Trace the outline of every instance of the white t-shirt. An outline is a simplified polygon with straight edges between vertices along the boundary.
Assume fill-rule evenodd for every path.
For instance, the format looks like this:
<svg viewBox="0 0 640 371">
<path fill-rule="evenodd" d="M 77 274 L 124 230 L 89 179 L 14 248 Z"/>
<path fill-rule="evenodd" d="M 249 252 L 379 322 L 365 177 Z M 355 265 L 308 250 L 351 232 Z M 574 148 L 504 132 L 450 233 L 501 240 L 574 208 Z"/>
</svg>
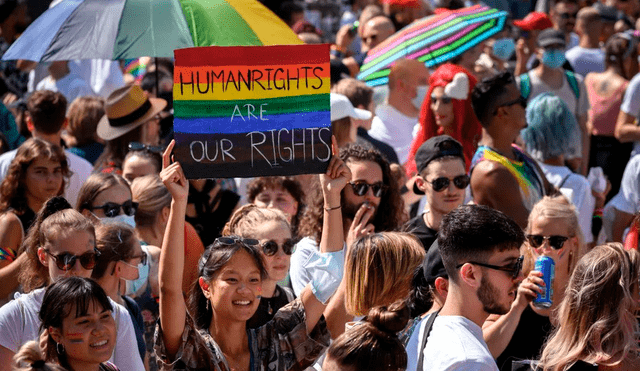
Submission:
<svg viewBox="0 0 640 371">
<path fill-rule="evenodd" d="M 51 76 L 47 76 L 36 85 L 36 90 L 49 90 L 55 92 L 59 92 L 65 96 L 69 106 L 77 97 L 88 96 L 96 96 L 95 92 L 91 88 L 86 81 L 79 76 L 72 72 L 71 72 L 59 80 L 54 80 Z"/>
<path fill-rule="evenodd" d="M 557 187 L 565 180 L 561 188 L 567 188 L 572 190 L 570 200 L 575 206 L 578 212 L 578 220 L 583 236 L 584 243 L 589 243 L 593 242 L 593 236 L 591 232 L 592 219 L 595 206 L 595 198 L 591 192 L 591 187 L 589 181 L 582 175 L 573 173 L 567 166 L 558 166 L 550 165 L 539 162 L 541 169 L 550 183 Z"/>
<path fill-rule="evenodd" d="M 401 165 L 407 161 L 413 137 L 414 128 L 418 123 L 418 117 L 410 117 L 403 114 L 387 103 L 377 106 L 375 112 L 375 116 L 372 121 L 372 127 L 367 133 L 373 138 L 388 144 L 395 150 Z"/>
<path fill-rule="evenodd" d="M 451 371 L 455 370 L 466 371 L 472 370 L 477 371 L 498 371 L 497 365 L 483 338 L 482 329 L 472 321 L 462 316 L 438 316 L 434 322 L 424 350 L 424 356 L 423 371 Z M 420 332 L 423 332 L 427 321 L 422 321 Z"/>
<path fill-rule="evenodd" d="M 123 74 L 118 61 L 94 59 L 88 60 L 75 60 L 69 62 L 69 69 L 86 82 L 96 94 L 106 99 L 113 91 L 125 85 Z"/>
<path fill-rule="evenodd" d="M 605 54 L 603 50 L 599 48 L 584 48 L 580 46 L 575 46 L 567 51 L 565 54 L 566 58 L 574 69 L 575 73 L 585 76 L 589 73 L 594 72 L 605 72 Z"/>
<path fill-rule="evenodd" d="M 69 169 L 71 170 L 72 174 L 66 185 L 64 196 L 74 208 L 75 208 L 80 188 L 93 171 L 93 165 L 86 160 L 70 152 L 65 150 L 65 153 L 67 157 Z M 13 150 L 0 155 L 0 181 L 2 181 L 6 176 L 10 165 L 16 154 L 17 150 Z"/>
<path fill-rule="evenodd" d="M 0 308 L 0 345 L 16 353 L 27 341 L 38 340 L 41 321 L 38 316 L 45 292 L 45 288 L 39 288 L 27 294 L 16 294 L 16 299 L 1 307 Z M 145 371 L 144 366 L 138 350 L 133 323 L 127 309 L 111 300 L 114 307 L 113 315 L 116 320 L 116 345 L 112 356 L 110 360 L 121 370 Z"/>
<path fill-rule="evenodd" d="M 624 112 L 637 118 L 640 118 L 640 74 L 636 74 L 630 81 L 626 90 L 620 109 Z M 634 148 L 632 152 L 632 156 L 640 153 L 640 142 L 634 142 Z"/>
<path fill-rule="evenodd" d="M 640 155 L 636 155 L 630 159 L 624 171 L 619 192 L 610 200 L 608 205 L 610 205 L 623 212 L 630 214 L 634 214 L 640 211 Z"/>
</svg>

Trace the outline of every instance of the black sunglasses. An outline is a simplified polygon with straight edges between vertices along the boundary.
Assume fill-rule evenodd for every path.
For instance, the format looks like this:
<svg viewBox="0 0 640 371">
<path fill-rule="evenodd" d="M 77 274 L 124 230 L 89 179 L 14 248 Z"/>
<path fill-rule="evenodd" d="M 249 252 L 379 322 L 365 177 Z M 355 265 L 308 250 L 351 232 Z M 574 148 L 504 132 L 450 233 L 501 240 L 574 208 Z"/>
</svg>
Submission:
<svg viewBox="0 0 640 371">
<path fill-rule="evenodd" d="M 523 264 L 524 256 L 519 256 L 515 262 L 504 266 L 497 266 L 479 262 L 469 261 L 468 263 L 480 266 L 487 268 L 506 272 L 510 274 L 513 279 L 517 278 L 520 274 Z M 466 263 L 463 263 L 456 266 L 457 270 Z"/>
<path fill-rule="evenodd" d="M 527 99 L 521 96 L 519 96 L 519 97 L 511 101 L 506 102 L 499 105 L 494 112 L 494 115 L 497 114 L 497 108 L 504 107 L 513 106 L 511 105 L 520 104 L 524 110 L 527 106 Z"/>
<path fill-rule="evenodd" d="M 137 259 L 135 258 L 140 258 L 140 263 L 143 265 L 147 265 L 147 262 L 148 258 L 147 254 L 143 252 L 141 255 L 133 256 L 127 259 L 128 260 Z"/>
<path fill-rule="evenodd" d="M 128 147 L 129 151 L 147 151 L 152 153 L 163 154 L 165 148 L 160 146 L 152 146 L 137 142 L 129 142 Z"/>
<path fill-rule="evenodd" d="M 452 98 L 447 96 L 443 96 L 437 97 L 432 95 L 431 97 L 431 101 L 433 105 L 434 104 L 439 100 L 442 104 L 449 104 L 452 102 Z"/>
<path fill-rule="evenodd" d="M 577 12 L 575 13 L 560 13 L 559 16 L 563 19 L 576 19 L 577 17 Z"/>
<path fill-rule="evenodd" d="M 267 256 L 272 256 L 276 254 L 278 250 L 279 246 L 277 242 L 273 240 L 269 240 L 262 244 L 263 253 Z M 292 239 L 288 239 L 283 242 L 282 247 L 283 252 L 287 255 L 291 255 L 293 252 L 296 242 L 296 241 Z"/>
<path fill-rule="evenodd" d="M 112 202 L 108 202 L 103 205 L 99 206 L 88 206 L 87 208 L 91 210 L 102 209 L 106 217 L 115 217 L 119 215 L 121 208 L 127 216 L 134 216 L 140 203 L 129 200 L 121 204 L 114 203 Z"/>
<path fill-rule="evenodd" d="M 367 194 L 370 188 L 371 188 L 375 197 L 380 198 L 384 194 L 388 187 L 381 182 L 376 183 L 372 184 L 369 184 L 365 182 L 349 182 L 352 188 L 354 193 L 358 196 L 363 196 Z"/>
<path fill-rule="evenodd" d="M 451 180 L 453 181 L 454 186 L 460 189 L 465 189 L 469 185 L 470 181 L 470 176 L 466 175 L 459 175 L 452 179 L 445 177 L 440 177 L 435 179 L 431 181 L 427 181 L 427 183 L 430 183 L 432 187 L 435 192 L 439 192 L 443 191 L 449 187 Z"/>
<path fill-rule="evenodd" d="M 529 244 L 534 248 L 538 248 L 543 245 L 545 240 L 549 240 L 549 244 L 555 251 L 563 248 L 564 243 L 570 238 L 565 236 L 557 235 L 545 236 L 528 234 L 526 237 Z"/>
<path fill-rule="evenodd" d="M 243 238 L 235 237 L 231 236 L 233 237 L 218 237 L 214 242 L 214 243 L 218 243 L 222 245 L 228 246 L 233 245 L 237 243 L 241 243 L 247 246 L 255 246 L 259 245 L 259 241 L 256 239 Z"/>
<path fill-rule="evenodd" d="M 57 268 L 64 271 L 67 271 L 71 269 L 75 266 L 77 260 L 79 260 L 82 267 L 87 270 L 91 270 L 95 267 L 96 263 L 96 258 L 100 255 L 99 251 L 94 249 L 94 252 L 87 252 L 81 255 L 76 255 L 66 252 L 58 254 L 52 254 L 49 250 L 45 249 L 43 250 L 53 258 L 56 263 Z"/>
</svg>

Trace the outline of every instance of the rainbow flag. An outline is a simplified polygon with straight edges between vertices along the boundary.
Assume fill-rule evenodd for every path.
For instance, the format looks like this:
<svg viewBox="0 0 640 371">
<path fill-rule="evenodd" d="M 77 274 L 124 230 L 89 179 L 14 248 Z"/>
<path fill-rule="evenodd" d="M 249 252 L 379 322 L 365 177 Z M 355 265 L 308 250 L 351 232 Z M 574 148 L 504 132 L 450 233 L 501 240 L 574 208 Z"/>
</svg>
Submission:
<svg viewBox="0 0 640 371">
<path fill-rule="evenodd" d="M 174 93 L 174 128 L 176 143 L 175 153 L 188 178 L 202 178 L 247 177 L 271 175 L 287 175 L 325 172 L 331 156 L 329 45 L 288 45 L 284 46 L 200 47 L 175 50 Z"/>
</svg>

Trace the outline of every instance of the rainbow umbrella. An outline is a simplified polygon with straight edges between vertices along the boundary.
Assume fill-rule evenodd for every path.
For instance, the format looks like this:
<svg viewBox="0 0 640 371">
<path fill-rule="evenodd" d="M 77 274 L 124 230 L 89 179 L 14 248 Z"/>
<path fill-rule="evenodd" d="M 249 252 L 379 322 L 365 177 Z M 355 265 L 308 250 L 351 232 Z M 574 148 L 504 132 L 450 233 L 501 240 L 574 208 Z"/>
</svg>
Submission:
<svg viewBox="0 0 640 371">
<path fill-rule="evenodd" d="M 143 56 L 162 57 L 173 57 L 174 49 L 198 46 L 239 46 L 297 44 L 303 44 L 288 26 L 259 2 L 254 0 L 65 0 L 44 13 L 29 26 L 19 39 L 15 41 L 3 56 L 2 60 L 24 59 L 40 62 L 81 59 L 131 59 Z"/>
<path fill-rule="evenodd" d="M 456 57 L 503 29 L 508 13 L 482 5 L 476 5 L 469 7 L 437 14 L 415 22 L 402 29 L 368 52 L 357 78 L 371 86 L 375 86 L 387 84 L 390 69 L 396 61 L 403 58 L 420 60 L 428 67 L 439 65 Z"/>
</svg>

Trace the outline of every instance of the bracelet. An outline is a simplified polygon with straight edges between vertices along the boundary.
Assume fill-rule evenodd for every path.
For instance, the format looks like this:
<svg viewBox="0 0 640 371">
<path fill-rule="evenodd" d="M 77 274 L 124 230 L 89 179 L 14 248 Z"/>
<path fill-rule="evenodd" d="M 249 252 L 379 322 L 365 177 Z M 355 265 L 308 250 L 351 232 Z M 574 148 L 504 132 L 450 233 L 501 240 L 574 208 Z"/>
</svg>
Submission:
<svg viewBox="0 0 640 371">
<path fill-rule="evenodd" d="M 330 211 L 340 209 L 341 207 L 341 205 L 339 205 L 335 207 L 327 207 L 323 208 L 327 211 Z"/>
</svg>

